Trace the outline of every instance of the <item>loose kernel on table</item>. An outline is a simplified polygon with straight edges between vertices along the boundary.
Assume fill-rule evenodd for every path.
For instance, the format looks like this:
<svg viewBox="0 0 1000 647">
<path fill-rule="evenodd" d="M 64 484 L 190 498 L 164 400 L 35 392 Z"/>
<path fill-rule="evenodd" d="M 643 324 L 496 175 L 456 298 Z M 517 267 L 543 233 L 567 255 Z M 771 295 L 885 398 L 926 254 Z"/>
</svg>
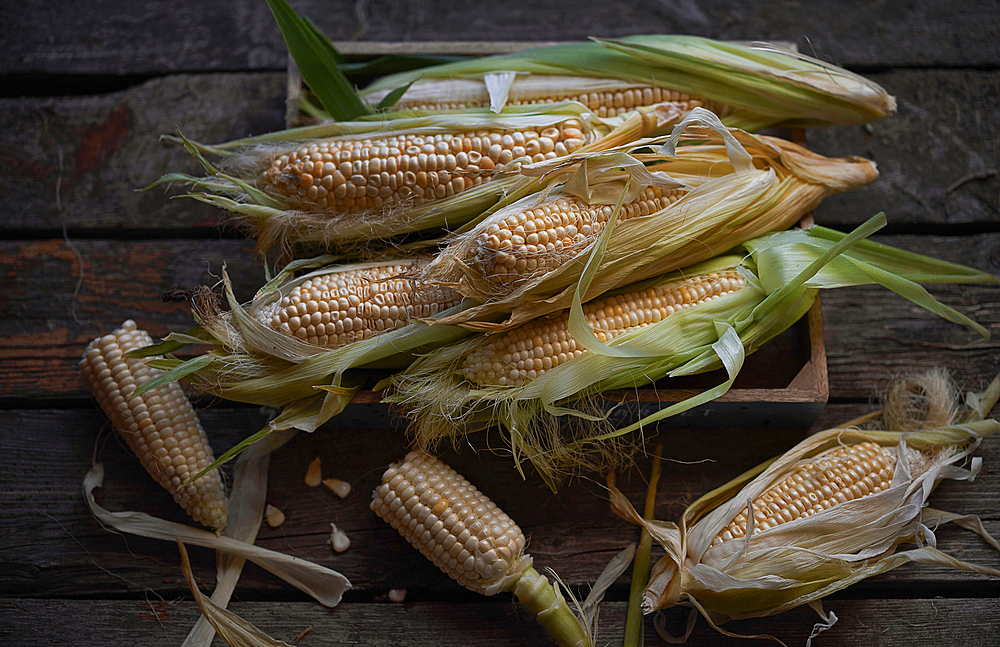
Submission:
<svg viewBox="0 0 1000 647">
<path fill-rule="evenodd" d="M 317 486 L 322 482 L 321 461 L 320 457 L 316 457 L 309 465 L 305 478 L 306 485 L 313 487 Z"/>
</svg>

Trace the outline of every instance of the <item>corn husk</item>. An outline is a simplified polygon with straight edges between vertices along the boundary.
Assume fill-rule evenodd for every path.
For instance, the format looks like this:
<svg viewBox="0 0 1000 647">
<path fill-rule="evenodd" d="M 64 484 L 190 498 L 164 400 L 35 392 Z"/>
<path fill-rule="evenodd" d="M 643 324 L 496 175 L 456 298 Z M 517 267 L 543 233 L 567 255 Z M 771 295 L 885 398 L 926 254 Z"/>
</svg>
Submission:
<svg viewBox="0 0 1000 647">
<path fill-rule="evenodd" d="M 511 107 L 498 114 L 480 109 L 434 113 L 411 112 L 391 118 L 379 116 L 355 121 L 330 123 L 284 130 L 216 145 L 205 145 L 183 138 L 166 138 L 182 143 L 199 161 L 207 174 L 203 178 L 175 172 L 164 176 L 150 186 L 178 182 L 192 186 L 193 191 L 185 195 L 224 209 L 257 240 L 259 252 L 276 247 L 286 251 L 295 246 L 344 247 L 420 232 L 456 228 L 478 217 L 488 209 L 513 201 L 540 189 L 540 180 L 517 172 L 526 159 L 519 158 L 497 167 L 491 180 L 447 198 L 431 200 L 418 204 L 398 203 L 352 215 L 332 208 L 316 211 L 303 211 L 279 197 L 257 187 L 256 178 L 277 156 L 295 150 L 308 141 L 326 138 L 370 139 L 388 135 L 425 134 L 500 129 L 544 128 L 573 118 L 579 121 L 590 141 L 580 151 L 598 151 L 644 137 L 680 117 L 674 110 L 647 109 L 622 120 L 607 121 L 598 118 L 576 101 L 541 106 Z M 212 164 L 205 155 L 222 156 L 218 162 Z"/>
<path fill-rule="evenodd" d="M 618 491 L 612 490 L 613 508 L 625 518 L 647 528 L 667 551 L 655 567 L 644 595 L 643 608 L 646 613 L 679 604 L 693 606 L 720 632 L 732 635 L 718 626 L 730 620 L 771 615 L 808 603 L 823 615 L 819 600 L 856 582 L 909 562 L 942 565 L 1000 577 L 999 569 L 971 564 L 937 550 L 934 528 L 951 521 L 980 533 L 998 551 L 1000 543 L 986 533 L 977 517 L 951 514 L 927 506 L 928 498 L 940 479 L 972 480 L 980 469 L 982 460 L 971 455 L 984 438 L 1000 430 L 1000 423 L 986 417 L 1000 395 L 1000 377 L 981 394 L 970 395 L 969 407 L 958 410 L 946 424 L 938 426 L 923 417 L 906 425 L 915 431 L 887 430 L 872 416 L 812 435 L 781 456 L 702 496 L 685 510 L 679 524 L 644 521 Z M 736 514 L 746 511 L 751 501 L 793 471 L 799 462 L 820 456 L 830 449 L 868 441 L 893 449 L 897 458 L 890 488 L 760 532 L 711 547 L 712 541 Z M 828 616 L 816 629 L 827 629 L 835 619 Z"/>
<path fill-rule="evenodd" d="M 601 263 L 582 298 L 588 301 L 610 290 L 706 260 L 761 234 L 793 227 L 826 196 L 867 185 L 878 176 L 874 163 L 854 156 L 831 160 L 788 141 L 727 129 L 712 112 L 695 108 L 673 130 L 669 138 L 653 139 L 595 155 L 573 155 L 563 160 L 530 165 L 521 172 L 546 178 L 549 191 L 528 196 L 493 212 L 474 227 L 463 231 L 421 271 L 421 279 L 453 286 L 464 295 L 480 303 L 436 323 L 466 325 L 478 330 L 498 330 L 567 308 L 571 302 L 581 272 L 596 241 L 577 249 L 556 268 L 541 270 L 514 283 L 496 280 L 492 266 L 475 264 L 477 247 L 489 228 L 521 210 L 538 206 L 543 200 L 571 196 L 590 205 L 611 205 L 631 201 L 648 186 L 686 190 L 686 196 L 658 211 L 608 225 Z M 511 313 L 498 323 L 497 314 Z"/>
<path fill-rule="evenodd" d="M 742 255 L 719 257 L 657 279 L 629 286 L 624 292 L 736 267 L 749 282 L 745 288 L 671 315 L 654 324 L 629 332 L 604 345 L 584 321 L 581 299 L 599 261 L 595 250 L 576 290 L 568 316 L 570 334 L 588 351 L 547 371 L 522 386 L 478 386 L 463 379 L 457 371 L 464 357 L 492 340 L 486 335 L 477 335 L 426 354 L 394 377 L 395 392 L 387 398 L 412 419 L 411 430 L 418 444 L 431 446 L 443 439 L 457 440 L 470 432 L 500 424 L 519 471 L 521 461 L 527 458 L 551 485 L 564 470 L 598 469 L 623 459 L 620 443 L 633 431 L 723 395 L 731 387 L 747 355 L 797 321 L 811 307 L 819 288 L 878 283 L 950 320 L 968 326 L 988 338 L 986 329 L 933 299 L 916 281 L 998 282 L 997 278 L 971 269 L 905 253 L 863 240 L 884 224 L 884 216 L 877 216 L 848 236 L 820 227 L 771 234 L 747 241 Z M 633 389 L 662 378 L 694 374 L 725 367 L 728 377 L 723 383 L 618 430 L 609 429 L 605 418 L 574 405 L 613 389 Z M 545 424 L 548 419 L 581 421 L 578 425 Z"/>
<path fill-rule="evenodd" d="M 609 80 L 668 87 L 707 101 L 709 107 L 721 112 L 728 126 L 751 130 L 777 125 L 831 126 L 868 123 L 895 112 L 895 100 L 876 84 L 834 65 L 765 43 L 749 45 L 681 35 L 639 35 L 618 39 L 593 39 L 589 42 L 536 48 L 517 53 L 444 64 L 382 77 L 360 93 L 372 105 L 383 100 L 388 93 L 406 87 L 401 100 L 432 98 L 448 101 L 488 101 L 496 110 L 504 106 L 508 97 L 526 96 L 554 89 L 571 96 L 604 88 Z"/>
</svg>

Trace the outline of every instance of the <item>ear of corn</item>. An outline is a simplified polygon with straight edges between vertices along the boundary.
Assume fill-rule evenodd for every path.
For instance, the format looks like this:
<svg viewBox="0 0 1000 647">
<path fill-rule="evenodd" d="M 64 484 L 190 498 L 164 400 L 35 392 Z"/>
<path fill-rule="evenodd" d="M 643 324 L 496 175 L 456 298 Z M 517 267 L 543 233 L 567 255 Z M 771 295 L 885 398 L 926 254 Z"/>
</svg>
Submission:
<svg viewBox="0 0 1000 647">
<path fill-rule="evenodd" d="M 409 276 L 412 265 L 394 262 L 387 262 L 321 273 L 298 282 L 275 302 L 257 307 L 257 316 L 272 328 L 311 345 L 334 348 L 400 328 L 412 319 L 430 318 L 460 303 L 462 297 L 449 288 L 416 284 Z"/>
<path fill-rule="evenodd" d="M 597 151 L 641 138 L 675 117 L 651 109 L 611 124 L 595 117 L 580 103 L 566 102 L 541 106 L 514 107 L 501 114 L 471 110 L 327 124 L 287 130 L 210 147 L 179 138 L 206 170 L 205 178 L 171 173 L 153 184 L 184 181 L 194 189 L 190 196 L 226 209 L 257 237 L 260 250 L 309 246 L 343 246 L 442 228 L 453 228 L 473 220 L 489 208 L 515 200 L 542 188 L 538 179 L 519 174 L 521 166 L 567 155 Z M 205 155 L 222 156 L 214 165 Z"/>
<path fill-rule="evenodd" d="M 873 163 L 859 158 L 826 159 L 792 143 L 726 129 L 712 113 L 695 109 L 677 126 L 670 138 L 649 140 L 645 145 L 562 161 L 556 166 L 536 171 L 563 185 L 542 197 L 529 196 L 488 216 L 475 227 L 457 237 L 422 271 L 422 279 L 455 286 L 461 293 L 481 303 L 437 323 L 473 323 L 484 330 L 506 327 L 568 307 L 583 267 L 611 219 L 616 218 L 613 232 L 606 233 L 605 251 L 583 298 L 589 300 L 608 290 L 704 261 L 765 232 L 783 230 L 795 224 L 828 195 L 866 185 L 878 176 Z M 497 313 L 510 313 L 509 318 L 496 323 Z M 645 153 L 663 143 L 665 152 Z"/>
<path fill-rule="evenodd" d="M 662 86 L 611 79 L 578 76 L 539 75 L 484 72 L 480 79 L 466 78 L 433 79 L 434 68 L 429 68 L 432 76 L 419 80 L 408 87 L 402 97 L 390 107 L 390 111 L 405 110 L 432 111 L 489 108 L 497 113 L 507 106 L 536 105 L 566 101 L 575 101 L 584 105 L 594 114 L 603 119 L 621 117 L 641 108 L 670 107 L 680 116 L 696 107 L 703 107 L 724 116 L 729 107 Z M 371 102 L 383 102 L 390 93 L 390 88 L 363 92 L 365 99 Z M 496 84 L 490 82 L 497 78 L 503 79 Z M 385 87 L 384 79 L 379 85 Z"/>
<path fill-rule="evenodd" d="M 126 353 L 153 344 L 150 336 L 129 319 L 112 333 L 95 339 L 88 346 L 80 363 L 83 378 L 101 407 L 150 475 L 162 485 L 195 521 L 220 531 L 226 526 L 228 505 L 219 470 L 212 470 L 190 481 L 213 463 L 214 457 L 206 434 L 191 404 L 177 382 L 161 386 L 136 397 L 132 397 L 139 386 L 161 373 L 141 360 L 126 357 Z"/>
<path fill-rule="evenodd" d="M 418 103 L 433 95 L 447 97 L 447 101 L 484 102 L 483 77 L 500 70 L 518 73 L 507 93 L 514 102 L 523 94 L 534 97 L 533 86 L 554 87 L 558 95 L 590 100 L 590 87 L 611 82 L 621 83 L 622 105 L 631 83 L 685 94 L 723 113 L 728 125 L 751 130 L 778 124 L 841 125 L 866 123 L 895 112 L 895 100 L 876 84 L 837 66 L 771 46 L 755 46 L 680 35 L 637 35 L 616 40 L 597 39 L 584 43 L 543 47 L 512 54 L 444 64 L 384 77 L 363 90 L 362 96 L 375 104 L 388 91 L 411 84 L 402 98 L 405 103 L 411 95 Z M 495 96 L 489 96 L 492 106 L 501 107 Z M 565 82 L 564 77 L 579 77 Z"/>
<path fill-rule="evenodd" d="M 559 316 L 525 323 L 500 336 L 480 334 L 424 355 L 394 377 L 395 390 L 388 400 L 401 405 L 419 445 L 432 447 L 443 438 L 457 439 L 498 422 L 505 427 L 516 463 L 526 457 L 552 484 L 564 470 L 599 469 L 622 460 L 628 435 L 644 426 L 723 395 L 736 379 L 746 355 L 794 323 L 808 310 L 820 288 L 878 282 L 943 316 L 989 335 L 983 327 L 934 301 L 916 282 L 921 276 L 956 282 L 997 282 L 996 277 L 905 254 L 862 240 L 885 223 L 879 216 L 849 236 L 821 228 L 770 234 L 746 242 L 750 255 L 725 256 L 612 292 L 594 302 L 582 302 L 591 273 L 585 271 L 571 307 Z M 724 367 L 729 378 L 719 385 L 619 429 L 612 429 L 601 413 L 587 413 L 602 391 L 634 388 L 667 377 L 693 374 Z M 589 421 L 581 425 L 549 423 L 550 418 Z M 889 262 L 875 267 L 880 255 Z"/>
<path fill-rule="evenodd" d="M 584 647 L 593 643 L 587 631 L 575 617 L 560 594 L 533 568 L 531 557 L 524 552 L 527 540 L 518 525 L 486 496 L 454 470 L 426 452 L 417 450 L 409 453 L 401 463 L 391 466 L 383 475 L 381 485 L 374 490 L 371 509 L 441 570 L 469 590 L 490 596 L 505 591 L 513 591 L 520 602 L 535 613 L 538 620 L 561 645 Z"/>
<path fill-rule="evenodd" d="M 667 555 L 656 565 L 642 604 L 645 613 L 686 602 L 696 606 L 715 626 L 730 619 L 770 615 L 816 601 L 851 584 L 908 562 L 946 565 L 980 573 L 1000 574 L 996 569 L 973 565 L 945 555 L 935 548 L 931 528 L 953 517 L 927 507 L 927 498 L 941 478 L 973 479 L 981 464 L 969 456 L 983 438 L 1000 430 L 1000 422 L 982 417 L 996 402 L 1000 377 L 989 389 L 985 408 L 963 411 L 938 428 L 912 420 L 907 432 L 883 428 L 884 416 L 860 429 L 854 422 L 812 435 L 785 454 L 704 495 L 687 508 L 678 527 L 644 523 L 620 496 L 614 496 L 616 509 L 628 519 L 646 526 L 667 548 Z M 999 551 L 1000 542 L 985 536 Z"/>
</svg>

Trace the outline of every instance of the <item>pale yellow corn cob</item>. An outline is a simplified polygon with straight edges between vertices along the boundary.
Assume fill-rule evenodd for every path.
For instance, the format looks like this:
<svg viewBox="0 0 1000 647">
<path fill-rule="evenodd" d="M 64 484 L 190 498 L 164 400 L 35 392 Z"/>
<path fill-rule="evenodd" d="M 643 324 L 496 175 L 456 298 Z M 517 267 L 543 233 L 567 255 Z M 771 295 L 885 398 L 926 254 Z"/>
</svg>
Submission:
<svg viewBox="0 0 1000 647">
<path fill-rule="evenodd" d="M 469 355 L 462 363 L 459 372 L 466 380 L 481 385 L 521 386 L 544 372 L 586 352 L 572 336 L 568 327 L 569 315 L 565 312 L 558 317 L 536 319 L 511 330 Z M 583 304 L 585 321 L 604 344 L 632 330 L 650 325 L 677 311 L 688 308 L 740 289 L 747 284 L 740 272 L 730 271 L 696 277 L 679 284 L 649 288 L 636 292 L 605 297 Z"/>
<path fill-rule="evenodd" d="M 533 569 L 531 558 L 525 552 L 526 538 L 521 529 L 487 497 L 452 468 L 422 450 L 409 452 L 402 463 L 390 467 L 383 475 L 381 484 L 374 491 L 371 509 L 395 529 L 436 566 L 467 589 L 486 595 L 512 590 L 520 602 L 535 613 L 538 620 L 561 645 L 582 647 L 591 644 L 590 636 L 546 578 Z"/>
<path fill-rule="evenodd" d="M 579 120 L 571 119 L 540 130 L 530 129 L 519 131 L 487 130 L 429 135 L 402 135 L 371 139 L 328 139 L 312 142 L 294 151 L 277 156 L 259 178 L 264 190 L 282 198 L 295 208 L 306 211 L 334 210 L 340 213 L 360 213 L 402 202 L 417 205 L 430 200 L 447 198 L 494 178 L 494 168 L 514 160 L 539 161 L 570 154 L 589 142 Z"/>
<path fill-rule="evenodd" d="M 227 520 L 227 501 L 219 470 L 208 472 L 189 484 L 189 479 L 206 468 L 215 460 L 207 437 L 190 402 L 179 385 L 174 382 L 153 389 L 136 398 L 130 397 L 137 387 L 163 372 L 150 367 L 142 360 L 125 357 L 125 353 L 153 344 L 151 337 L 129 319 L 112 333 L 95 339 L 89 344 L 80 364 L 84 380 L 102 408 L 146 469 L 173 497 L 195 521 L 219 530 L 225 527 Z"/>
<path fill-rule="evenodd" d="M 562 91 L 555 90 L 545 96 L 532 96 L 514 93 L 507 101 L 507 105 L 535 105 L 565 101 L 576 101 L 584 105 L 600 118 L 616 117 L 641 107 L 667 103 L 675 104 L 681 112 L 685 113 L 698 106 L 705 107 L 707 102 L 682 92 L 652 85 L 630 85 L 614 91 L 606 90 L 579 93 L 569 89 Z M 454 110 L 490 107 L 490 100 L 485 88 L 479 97 L 471 96 L 465 100 L 428 101 L 424 99 L 408 100 L 404 97 L 390 109 L 395 110 Z"/>
<path fill-rule="evenodd" d="M 366 267 L 323 274 L 307 280 L 294 288 L 268 311 L 266 316 L 272 328 L 311 344 L 332 348 L 338 347 L 404 326 L 412 319 L 432 316 L 459 303 L 462 296 L 449 288 L 430 285 L 415 285 L 405 276 L 411 267 L 407 264 Z"/>
<path fill-rule="evenodd" d="M 403 463 L 391 467 L 384 473 L 381 486 L 375 490 L 371 509 L 393 527 L 412 545 L 444 572 L 464 587 L 477 593 L 490 594 L 517 570 L 525 545 L 525 536 L 519 527 L 489 499 L 451 468 L 436 458 L 418 450 L 408 454 Z"/>
<path fill-rule="evenodd" d="M 555 269 L 597 240 L 614 211 L 614 205 L 590 205 L 572 196 L 562 196 L 548 200 L 539 206 L 522 210 L 491 226 L 480 234 L 472 265 L 477 272 L 487 283 L 499 286 L 510 286 Z M 687 191 L 677 190 L 663 190 L 657 187 L 647 187 L 636 200 L 623 204 L 618 219 L 622 221 L 656 212 L 683 197 Z"/>
<path fill-rule="evenodd" d="M 807 517 L 845 502 L 883 491 L 891 485 L 896 460 L 894 450 L 870 441 L 834 449 L 795 468 L 794 472 L 772 487 L 751 503 L 751 510 L 754 518 L 753 535 L 802 517 Z M 726 541 L 746 537 L 748 521 L 746 511 L 737 515 L 712 542 L 713 547 Z"/>
</svg>

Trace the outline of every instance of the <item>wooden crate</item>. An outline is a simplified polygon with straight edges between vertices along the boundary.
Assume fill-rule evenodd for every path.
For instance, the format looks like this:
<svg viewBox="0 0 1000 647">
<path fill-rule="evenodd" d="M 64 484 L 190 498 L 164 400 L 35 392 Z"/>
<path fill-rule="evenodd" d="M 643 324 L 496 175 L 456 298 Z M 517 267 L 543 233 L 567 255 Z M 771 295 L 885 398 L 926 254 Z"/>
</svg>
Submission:
<svg viewBox="0 0 1000 647">
<path fill-rule="evenodd" d="M 726 394 L 710 402 L 667 419 L 660 424 L 690 427 L 782 428 L 787 429 L 808 428 L 818 418 L 828 401 L 829 390 L 820 298 L 816 301 L 804 317 L 747 358 L 734 384 Z M 627 423 L 688 398 L 725 381 L 728 374 L 721 369 L 695 376 L 667 379 L 637 390 L 607 392 L 602 399 L 617 421 Z M 514 52 L 528 48 L 559 43 L 465 41 L 394 43 L 370 42 L 335 42 L 336 49 L 348 59 L 361 60 L 387 55 L 420 55 L 441 54 L 484 55 Z M 397 424 L 389 407 L 381 402 L 381 392 L 361 391 L 337 420 L 345 424 Z M 293 101 L 302 94 L 302 76 L 290 56 L 288 67 L 286 121 L 289 127 L 302 124 L 302 118 Z M 802 128 L 786 129 L 779 134 L 801 144 L 805 144 L 805 134 Z M 804 227 L 812 224 L 811 213 L 801 222 Z M 776 43 L 793 50 L 793 43 Z"/>
</svg>

